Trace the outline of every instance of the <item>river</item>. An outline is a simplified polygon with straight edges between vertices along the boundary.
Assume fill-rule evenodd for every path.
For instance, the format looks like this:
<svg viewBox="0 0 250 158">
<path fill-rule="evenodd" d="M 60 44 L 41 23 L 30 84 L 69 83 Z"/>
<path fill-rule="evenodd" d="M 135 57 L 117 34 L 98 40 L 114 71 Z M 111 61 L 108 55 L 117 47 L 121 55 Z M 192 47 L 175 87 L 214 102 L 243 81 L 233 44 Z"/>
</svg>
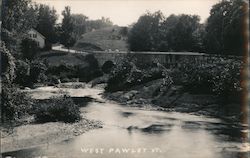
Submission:
<svg viewBox="0 0 250 158">
<path fill-rule="evenodd" d="M 249 155 L 249 143 L 241 143 L 242 132 L 247 132 L 235 127 L 230 124 L 219 119 L 203 116 L 199 116 L 185 113 L 157 111 L 145 109 L 140 109 L 133 107 L 122 106 L 117 103 L 102 99 L 101 95 L 102 89 L 92 88 L 87 87 L 82 89 L 60 88 L 61 91 L 67 91 L 70 96 L 88 96 L 96 99 L 83 108 L 86 113 L 87 118 L 95 120 L 101 120 L 103 123 L 103 128 L 93 130 L 69 140 L 54 144 L 43 145 L 35 148 L 27 149 L 2 154 L 5 157 L 9 156 L 17 158 L 68 158 L 247 158 Z M 54 94 L 59 88 L 45 87 L 34 90 L 32 94 L 34 98 L 44 98 L 48 97 L 49 93 Z M 45 90 L 47 94 L 43 93 Z"/>
</svg>

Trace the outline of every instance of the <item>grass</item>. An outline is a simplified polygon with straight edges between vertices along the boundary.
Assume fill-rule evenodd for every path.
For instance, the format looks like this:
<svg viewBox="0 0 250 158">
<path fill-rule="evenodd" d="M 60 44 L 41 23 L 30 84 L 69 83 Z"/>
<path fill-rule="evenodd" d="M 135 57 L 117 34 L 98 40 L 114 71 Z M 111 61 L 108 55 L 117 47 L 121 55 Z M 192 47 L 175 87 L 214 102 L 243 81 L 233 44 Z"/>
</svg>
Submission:
<svg viewBox="0 0 250 158">
<path fill-rule="evenodd" d="M 109 50 L 107 49 L 115 50 L 117 49 L 123 51 L 127 51 L 126 37 L 122 36 L 120 32 L 121 28 L 119 27 L 107 27 L 109 28 L 105 28 L 98 30 L 97 30 L 84 34 L 80 40 L 76 42 L 75 46 L 74 47 L 75 49 L 86 50 Z"/>
</svg>

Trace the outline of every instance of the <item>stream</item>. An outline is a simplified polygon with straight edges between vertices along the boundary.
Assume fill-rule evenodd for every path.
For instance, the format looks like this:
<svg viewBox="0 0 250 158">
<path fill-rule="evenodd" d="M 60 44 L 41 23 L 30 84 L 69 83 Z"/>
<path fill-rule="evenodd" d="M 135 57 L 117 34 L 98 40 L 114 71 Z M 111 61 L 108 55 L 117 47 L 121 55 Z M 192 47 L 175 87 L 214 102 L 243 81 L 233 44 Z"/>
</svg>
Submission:
<svg viewBox="0 0 250 158">
<path fill-rule="evenodd" d="M 86 96 L 94 98 L 96 100 L 91 102 L 85 107 L 83 107 L 88 119 L 99 120 L 103 121 L 103 128 L 92 130 L 74 138 L 59 143 L 42 145 L 38 147 L 5 153 L 3 153 L 3 157 L 14 158 L 75 158 L 247 158 L 249 155 L 249 143 L 240 143 L 245 131 L 219 119 L 215 118 L 184 113 L 159 111 L 123 106 L 111 101 L 106 100 L 101 98 L 102 89 L 86 87 L 77 89 L 69 88 L 62 88 L 42 87 L 37 89 L 32 90 L 32 97 L 42 99 L 52 95 L 56 95 L 55 91 L 65 91 L 70 95 L 80 97 Z"/>
</svg>

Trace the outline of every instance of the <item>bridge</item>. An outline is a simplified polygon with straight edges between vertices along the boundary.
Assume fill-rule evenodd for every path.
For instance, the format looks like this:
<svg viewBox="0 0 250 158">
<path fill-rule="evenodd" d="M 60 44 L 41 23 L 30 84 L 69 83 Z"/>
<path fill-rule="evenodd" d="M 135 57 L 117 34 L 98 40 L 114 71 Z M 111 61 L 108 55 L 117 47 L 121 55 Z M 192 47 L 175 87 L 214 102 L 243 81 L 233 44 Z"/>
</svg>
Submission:
<svg viewBox="0 0 250 158">
<path fill-rule="evenodd" d="M 124 58 L 128 58 L 132 60 L 136 60 L 137 63 L 147 64 L 152 63 L 156 63 L 156 62 L 161 64 L 170 66 L 170 67 L 174 66 L 178 66 L 182 62 L 180 61 L 187 60 L 191 62 L 200 63 L 201 63 L 210 58 L 207 54 L 202 53 L 186 52 L 108 52 L 98 51 L 94 51 L 90 53 L 93 54 L 98 61 L 99 65 L 103 65 L 106 61 L 112 61 L 113 63 L 117 63 L 124 59 Z"/>
<path fill-rule="evenodd" d="M 179 67 L 183 62 L 184 61 L 201 64 L 209 63 L 213 62 L 216 57 L 215 55 L 209 55 L 204 53 L 190 52 L 135 52 L 115 51 L 82 51 L 62 48 L 61 46 L 57 46 L 52 48 L 52 50 L 60 51 L 64 52 L 73 53 L 79 53 L 85 55 L 89 54 L 93 54 L 97 60 L 100 66 L 102 66 L 105 62 L 110 61 L 114 63 L 118 63 L 125 59 L 125 58 L 129 58 L 131 60 L 136 60 L 137 63 L 146 64 L 155 63 L 159 63 L 168 67 Z"/>
</svg>

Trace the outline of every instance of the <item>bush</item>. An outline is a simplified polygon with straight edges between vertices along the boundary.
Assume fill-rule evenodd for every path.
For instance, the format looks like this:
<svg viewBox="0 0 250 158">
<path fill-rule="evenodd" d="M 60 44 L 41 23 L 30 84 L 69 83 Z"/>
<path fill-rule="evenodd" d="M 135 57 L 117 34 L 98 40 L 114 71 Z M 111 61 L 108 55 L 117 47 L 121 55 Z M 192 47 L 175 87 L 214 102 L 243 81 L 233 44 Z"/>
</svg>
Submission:
<svg viewBox="0 0 250 158">
<path fill-rule="evenodd" d="M 40 82 L 44 82 L 46 79 L 45 72 L 47 69 L 46 65 L 42 62 L 37 60 L 31 62 L 27 61 L 18 60 L 16 63 L 16 77 L 14 81 L 14 82 L 20 86 L 33 86 L 34 83 Z"/>
<path fill-rule="evenodd" d="M 21 45 L 21 50 L 23 59 L 25 59 L 32 60 L 36 55 L 39 49 L 36 42 L 28 38 L 26 38 L 22 40 Z"/>
<path fill-rule="evenodd" d="M 9 80 L 7 81 L 12 82 L 16 76 L 15 73 L 16 64 L 15 66 L 15 60 L 14 58 L 6 48 L 4 43 L 0 42 L 0 51 L 1 55 L 0 59 L 1 63 L 0 61 L 1 66 L 0 64 L 1 76 L 2 80 Z"/>
<path fill-rule="evenodd" d="M 45 73 L 47 69 L 46 65 L 43 62 L 36 60 L 30 63 L 30 73 L 29 80 L 31 83 L 44 82 L 46 78 Z"/>
<path fill-rule="evenodd" d="M 160 64 L 156 64 L 152 67 L 148 67 L 144 69 L 143 68 L 139 69 L 133 62 L 131 62 L 126 59 L 122 63 L 117 65 L 111 73 L 110 76 L 109 81 L 108 79 L 106 90 L 108 91 L 112 91 L 125 90 L 134 86 L 146 83 L 156 79 L 165 78 L 168 73 L 165 73 L 166 69 L 161 65 Z"/>
<path fill-rule="evenodd" d="M 1 118 L 2 122 L 16 120 L 27 114 L 31 111 L 32 105 L 32 99 L 25 94 L 25 93 L 18 91 L 18 89 L 11 84 L 7 83 L 2 83 L 1 103 L 1 110 L 2 114 Z"/>
<path fill-rule="evenodd" d="M 201 64 L 189 63 L 185 63 L 181 69 L 181 72 L 185 75 L 184 78 L 184 84 L 187 90 L 188 90 L 194 93 L 209 93 L 227 97 L 228 96 L 237 94 L 240 92 L 241 88 L 240 84 L 241 80 L 240 74 L 242 67 L 242 61 L 238 59 L 227 59 L 218 57 L 213 59 L 215 60 L 211 63 Z"/>
<path fill-rule="evenodd" d="M 16 66 L 16 77 L 14 81 L 14 83 L 15 83 L 21 86 L 29 86 L 30 84 L 29 80 L 30 70 L 30 65 L 26 62 L 21 60 L 17 60 L 15 64 Z"/>
<path fill-rule="evenodd" d="M 121 90 L 126 87 L 124 87 L 124 83 L 125 83 L 127 78 L 129 75 L 132 68 L 132 66 L 130 62 L 126 60 L 122 61 L 122 63 L 118 64 L 116 68 L 111 72 L 110 77 L 107 83 L 107 88 L 106 86 L 105 90 L 110 91 L 116 91 Z"/>
<path fill-rule="evenodd" d="M 78 106 L 74 104 L 73 100 L 69 97 L 68 96 L 65 96 L 57 98 L 52 98 L 37 106 L 35 110 L 35 117 L 36 121 L 41 122 L 47 122 L 62 121 L 67 123 L 72 122 L 74 122 L 80 120 L 80 110 Z"/>
</svg>

